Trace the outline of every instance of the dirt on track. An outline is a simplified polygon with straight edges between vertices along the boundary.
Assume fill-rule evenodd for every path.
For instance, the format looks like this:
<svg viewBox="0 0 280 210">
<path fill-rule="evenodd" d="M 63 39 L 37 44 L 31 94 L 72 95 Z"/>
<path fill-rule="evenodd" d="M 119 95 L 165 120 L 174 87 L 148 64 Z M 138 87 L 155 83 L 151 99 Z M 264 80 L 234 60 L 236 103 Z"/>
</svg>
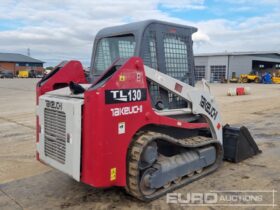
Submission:
<svg viewBox="0 0 280 210">
<path fill-rule="evenodd" d="M 35 156 L 35 89 L 36 79 L 2 79 L 0 83 L 0 209 L 114 209 L 183 209 L 187 207 L 176 204 L 167 204 L 165 196 L 152 202 L 146 203 L 141 202 L 126 194 L 123 188 L 95 189 L 84 184 L 76 182 L 67 176 L 36 161 Z M 238 164 L 225 162 L 218 171 L 202 179 L 175 191 L 175 192 L 185 194 L 189 192 L 207 192 L 221 190 L 274 190 L 278 191 L 275 195 L 275 203 L 280 206 L 280 175 L 280 131 L 278 127 L 280 123 L 280 85 L 247 84 L 251 89 L 252 95 L 228 97 L 226 93 L 229 87 L 240 86 L 240 84 L 211 84 L 211 91 L 215 96 L 219 105 L 223 123 L 248 126 L 263 153 Z M 197 206 L 193 209 L 224 209 L 233 207 L 209 207 Z M 273 207 L 257 207 L 261 209 L 268 209 Z M 253 207 L 246 207 L 246 209 L 256 209 Z"/>
</svg>

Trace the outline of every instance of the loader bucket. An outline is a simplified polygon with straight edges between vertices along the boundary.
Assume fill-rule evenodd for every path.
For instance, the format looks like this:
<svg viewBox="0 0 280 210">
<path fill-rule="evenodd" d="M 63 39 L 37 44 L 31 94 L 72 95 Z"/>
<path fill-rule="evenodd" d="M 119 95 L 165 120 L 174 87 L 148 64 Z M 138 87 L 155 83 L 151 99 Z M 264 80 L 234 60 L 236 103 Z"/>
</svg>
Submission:
<svg viewBox="0 0 280 210">
<path fill-rule="evenodd" d="M 223 140 L 224 156 L 224 160 L 225 160 L 236 163 L 258 154 L 261 153 L 256 143 L 250 133 L 248 129 L 244 126 L 240 127 L 241 128 L 231 127 L 228 124 L 223 127 Z"/>
</svg>

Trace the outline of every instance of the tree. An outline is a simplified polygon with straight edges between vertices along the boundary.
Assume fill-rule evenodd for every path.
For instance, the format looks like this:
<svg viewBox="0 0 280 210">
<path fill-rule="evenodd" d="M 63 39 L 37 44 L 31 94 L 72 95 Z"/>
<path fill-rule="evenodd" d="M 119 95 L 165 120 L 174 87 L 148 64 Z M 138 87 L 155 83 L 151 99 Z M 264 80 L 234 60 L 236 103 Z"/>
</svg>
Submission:
<svg viewBox="0 0 280 210">
<path fill-rule="evenodd" d="M 49 66 L 44 69 L 49 70 L 53 70 L 55 68 L 51 66 Z"/>
</svg>

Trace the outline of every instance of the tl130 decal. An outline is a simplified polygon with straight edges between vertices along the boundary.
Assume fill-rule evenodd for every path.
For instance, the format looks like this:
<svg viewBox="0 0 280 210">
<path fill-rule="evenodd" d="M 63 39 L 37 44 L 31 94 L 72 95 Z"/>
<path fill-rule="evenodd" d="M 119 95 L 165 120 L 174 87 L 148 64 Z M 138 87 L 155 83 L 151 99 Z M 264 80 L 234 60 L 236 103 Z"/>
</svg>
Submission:
<svg viewBox="0 0 280 210">
<path fill-rule="evenodd" d="M 140 88 L 136 89 L 130 89 L 112 90 L 105 90 L 105 103 L 108 104 L 123 103 L 132 102 L 145 101 L 147 98 L 147 90 L 144 88 Z"/>
</svg>

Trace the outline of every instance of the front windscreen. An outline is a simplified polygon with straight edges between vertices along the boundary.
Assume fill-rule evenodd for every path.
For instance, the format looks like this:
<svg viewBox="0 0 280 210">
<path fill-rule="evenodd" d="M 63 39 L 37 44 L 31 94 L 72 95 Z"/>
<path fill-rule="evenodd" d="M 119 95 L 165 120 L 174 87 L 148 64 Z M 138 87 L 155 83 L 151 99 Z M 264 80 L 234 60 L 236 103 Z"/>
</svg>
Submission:
<svg viewBox="0 0 280 210">
<path fill-rule="evenodd" d="M 98 42 L 95 55 L 94 64 L 93 63 L 94 69 L 96 74 L 100 74 L 105 70 L 118 58 L 128 58 L 133 56 L 135 51 L 135 39 L 133 35 L 126 35 L 124 36 L 120 36 L 103 38 Z"/>
</svg>

